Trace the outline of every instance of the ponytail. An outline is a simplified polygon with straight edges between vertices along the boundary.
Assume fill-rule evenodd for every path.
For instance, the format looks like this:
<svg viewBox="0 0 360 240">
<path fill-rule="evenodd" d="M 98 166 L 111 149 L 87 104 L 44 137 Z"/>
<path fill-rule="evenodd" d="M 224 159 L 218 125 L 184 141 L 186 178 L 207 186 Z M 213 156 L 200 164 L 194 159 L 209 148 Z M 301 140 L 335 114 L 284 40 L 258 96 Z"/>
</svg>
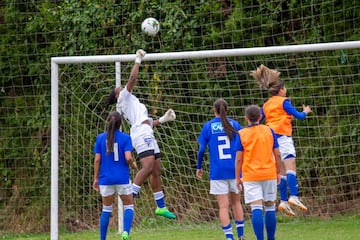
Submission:
<svg viewBox="0 0 360 240">
<path fill-rule="evenodd" d="M 280 74 L 282 74 L 278 71 L 273 69 L 269 69 L 269 68 L 261 64 L 258 68 L 250 73 L 250 77 L 251 75 L 258 83 L 260 87 L 264 89 L 268 89 L 271 95 L 277 95 L 280 90 L 284 87 L 284 83 L 280 78 Z"/>
<path fill-rule="evenodd" d="M 114 151 L 115 131 L 119 129 L 122 123 L 122 119 L 120 113 L 118 112 L 112 112 L 108 115 L 107 122 L 107 137 L 106 142 L 107 152 L 110 153 Z"/>
<path fill-rule="evenodd" d="M 214 108 L 216 113 L 219 114 L 222 125 L 227 136 L 230 140 L 233 138 L 234 134 L 238 134 L 237 133 L 236 129 L 232 126 L 228 120 L 227 116 L 228 106 L 227 102 L 223 99 L 221 98 L 217 100 L 216 100 L 214 104 Z"/>
</svg>

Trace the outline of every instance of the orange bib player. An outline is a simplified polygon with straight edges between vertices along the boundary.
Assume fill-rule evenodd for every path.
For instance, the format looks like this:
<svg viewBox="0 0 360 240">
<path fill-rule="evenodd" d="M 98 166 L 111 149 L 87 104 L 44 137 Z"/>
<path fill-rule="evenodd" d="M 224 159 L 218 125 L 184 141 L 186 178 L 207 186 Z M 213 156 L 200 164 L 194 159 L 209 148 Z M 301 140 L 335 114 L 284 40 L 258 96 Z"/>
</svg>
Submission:
<svg viewBox="0 0 360 240">
<path fill-rule="evenodd" d="M 281 157 L 281 170 L 280 183 L 278 187 L 280 195 L 280 203 L 278 209 L 290 216 L 295 216 L 295 213 L 290 206 L 290 204 L 303 211 L 307 211 L 307 207 L 301 202 L 298 196 L 298 183 L 296 171 L 296 152 L 292 137 L 292 121 L 293 117 L 297 119 L 306 119 L 307 114 L 311 112 L 311 107 L 303 105 L 303 111 L 301 112 L 297 111 L 286 96 L 287 91 L 283 81 L 280 78 L 280 72 L 276 70 L 270 69 L 263 65 L 262 65 L 250 73 L 258 82 L 261 88 L 268 89 L 272 96 L 264 103 L 262 115 L 266 120 L 266 125 L 270 126 L 276 133 L 278 140 Z M 290 197 L 288 199 L 288 189 L 290 193 Z"/>
<path fill-rule="evenodd" d="M 276 224 L 276 210 L 275 203 L 277 196 L 277 184 L 280 180 L 280 158 L 279 147 L 275 133 L 270 127 L 259 123 L 261 116 L 260 107 L 253 105 L 246 108 L 245 116 L 248 126 L 239 131 L 240 139 L 240 150 L 236 155 L 236 178 L 240 189 L 243 184 L 245 204 L 250 204 L 252 212 L 252 224 L 257 240 L 264 240 L 264 226 L 265 224 L 267 235 L 267 240 L 275 240 Z M 263 218 L 263 208 L 266 210 Z M 242 178 L 239 177 L 242 172 Z"/>
</svg>

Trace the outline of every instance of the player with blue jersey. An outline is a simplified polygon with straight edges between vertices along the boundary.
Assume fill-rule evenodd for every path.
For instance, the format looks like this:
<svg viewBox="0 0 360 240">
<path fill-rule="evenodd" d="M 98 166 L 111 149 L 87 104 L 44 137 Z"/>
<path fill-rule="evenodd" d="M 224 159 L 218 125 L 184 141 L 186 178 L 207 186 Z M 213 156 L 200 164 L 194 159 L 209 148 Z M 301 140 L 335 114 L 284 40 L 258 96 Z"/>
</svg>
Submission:
<svg viewBox="0 0 360 240">
<path fill-rule="evenodd" d="M 137 167 L 135 162 L 132 157 L 132 142 L 130 136 L 124 133 L 119 130 L 122 122 L 121 115 L 117 112 L 111 112 L 107 119 L 107 128 L 106 132 L 102 133 L 97 136 L 94 148 L 95 157 L 94 162 L 94 175 L 93 188 L 101 193 L 103 206 L 100 218 L 100 239 L 105 240 L 107 235 L 107 231 L 112 210 L 112 205 L 114 200 L 115 192 L 119 195 L 123 203 L 124 209 L 124 231 L 121 236 L 123 240 L 128 240 L 134 217 L 134 207 L 132 195 L 132 186 L 130 178 L 130 173 L 129 166 L 134 169 Z"/>
<path fill-rule="evenodd" d="M 227 116 L 228 105 L 224 99 L 220 98 L 215 101 L 214 106 L 214 118 L 204 124 L 202 129 L 198 138 L 199 147 L 198 152 L 197 166 L 196 175 L 198 179 L 202 178 L 203 172 L 202 165 L 205 152 L 207 147 L 210 155 L 210 194 L 215 195 L 218 203 L 219 211 L 219 218 L 226 240 L 234 240 L 229 213 L 230 204 L 231 205 L 237 231 L 238 239 L 240 240 L 244 239 L 244 215 L 242 206 L 240 202 L 240 191 L 236 183 L 235 168 L 235 158 L 239 142 L 239 135 L 236 133 L 242 128 L 240 124 Z"/>
</svg>

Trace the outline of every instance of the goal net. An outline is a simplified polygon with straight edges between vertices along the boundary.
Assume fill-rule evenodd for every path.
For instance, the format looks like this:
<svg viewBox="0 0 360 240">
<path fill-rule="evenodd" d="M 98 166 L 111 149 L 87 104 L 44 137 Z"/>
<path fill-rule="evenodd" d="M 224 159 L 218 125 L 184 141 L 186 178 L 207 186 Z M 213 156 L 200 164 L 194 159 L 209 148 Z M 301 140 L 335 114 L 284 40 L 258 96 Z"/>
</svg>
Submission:
<svg viewBox="0 0 360 240">
<path fill-rule="evenodd" d="M 359 147 L 360 137 L 360 41 L 349 42 L 260 48 L 147 54 L 141 66 L 138 80 L 133 93 L 147 106 L 151 117 L 158 118 L 169 108 L 174 109 L 177 115 L 176 121 L 167 123 L 154 130 L 161 149 L 162 165 L 162 177 L 167 207 L 178 215 L 174 223 L 195 223 L 217 220 L 217 202 L 209 193 L 209 181 L 208 177 L 209 155 L 205 155 L 203 180 L 196 180 L 197 137 L 204 123 L 213 117 L 212 103 L 218 98 L 223 98 L 229 103 L 229 116 L 237 120 L 245 127 L 244 110 L 250 104 L 262 105 L 269 96 L 266 91 L 260 90 L 255 80 L 249 76 L 249 72 L 261 64 L 278 69 L 286 85 L 291 102 L 300 112 L 302 104 L 310 105 L 314 111 L 305 121 L 293 120 L 294 140 L 297 151 L 297 167 L 300 197 L 310 208 L 306 216 L 326 216 L 360 210 L 359 200 L 360 196 L 360 151 Z M 111 88 L 118 84 L 126 84 L 136 55 L 126 55 L 52 58 L 52 183 L 51 187 L 52 233 L 56 236 L 59 226 L 72 230 L 97 227 L 102 207 L 100 195 L 92 189 L 93 173 L 93 148 L 97 134 L 105 130 L 105 119 L 111 108 L 104 111 L 103 106 Z M 149 184 L 145 182 L 135 203 L 136 214 L 134 228 L 143 229 L 159 226 L 165 221 L 154 216 L 155 204 Z M 117 228 L 117 212 L 115 207 L 110 227 Z M 122 131 L 130 132 L 126 122 Z M 249 218 L 249 209 L 245 206 L 245 215 Z"/>
</svg>

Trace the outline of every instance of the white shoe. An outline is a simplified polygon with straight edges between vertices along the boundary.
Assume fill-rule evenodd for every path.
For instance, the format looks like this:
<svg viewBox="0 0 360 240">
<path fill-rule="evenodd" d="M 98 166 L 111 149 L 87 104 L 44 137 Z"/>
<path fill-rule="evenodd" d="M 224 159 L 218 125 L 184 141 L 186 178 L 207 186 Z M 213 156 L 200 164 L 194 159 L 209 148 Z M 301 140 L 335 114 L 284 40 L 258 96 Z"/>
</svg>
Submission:
<svg viewBox="0 0 360 240">
<path fill-rule="evenodd" d="M 146 52 L 142 49 L 140 49 L 136 51 L 136 56 L 135 63 L 141 63 L 142 60 L 146 54 Z"/>
<path fill-rule="evenodd" d="M 297 196 L 291 196 L 288 201 L 290 205 L 292 205 L 296 207 L 300 210 L 303 211 L 307 211 L 307 207 L 303 204 Z"/>
<path fill-rule="evenodd" d="M 170 121 L 174 121 L 176 119 L 176 115 L 174 111 L 175 110 L 169 109 L 163 116 L 159 118 L 159 122 L 162 123 L 168 122 Z"/>
<path fill-rule="evenodd" d="M 291 208 L 288 202 L 286 201 L 281 201 L 278 207 L 278 211 L 279 210 L 289 216 L 294 216 L 296 215 L 294 211 Z"/>
</svg>

